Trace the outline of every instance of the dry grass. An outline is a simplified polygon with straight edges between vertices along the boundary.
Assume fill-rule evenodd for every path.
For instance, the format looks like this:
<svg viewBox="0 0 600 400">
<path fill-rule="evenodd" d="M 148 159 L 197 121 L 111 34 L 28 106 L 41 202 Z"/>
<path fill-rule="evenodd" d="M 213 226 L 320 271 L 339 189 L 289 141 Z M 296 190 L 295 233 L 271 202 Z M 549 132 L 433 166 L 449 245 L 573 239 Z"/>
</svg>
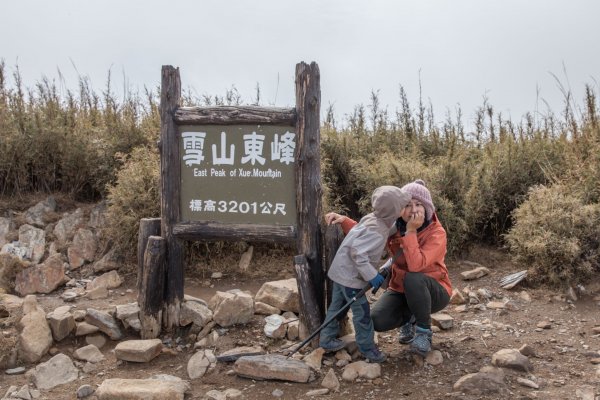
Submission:
<svg viewBox="0 0 600 400">
<path fill-rule="evenodd" d="M 377 92 L 372 92 L 368 106 L 358 105 L 342 126 L 336 123 L 332 105 L 328 108 L 321 132 L 322 166 L 325 211 L 336 210 L 358 218 L 369 211 L 369 197 L 375 187 L 384 184 L 402 185 L 417 178 L 424 179 L 431 190 L 438 214 L 449 235 L 449 256 L 466 251 L 470 243 L 480 242 L 501 247 L 507 238 L 518 259 L 529 260 L 527 251 L 549 251 L 565 264 L 548 275 L 532 273 L 539 281 L 553 283 L 586 275 L 595 243 L 580 236 L 591 229 L 584 221 L 572 231 L 551 228 L 523 210 L 522 204 L 545 200 L 548 192 L 529 190 L 543 184 L 547 190 L 561 192 L 566 188 L 582 213 L 591 218 L 600 200 L 600 129 L 596 90 L 588 86 L 582 108 L 574 104 L 571 94 L 565 91 L 565 109 L 558 114 L 526 114 L 519 122 L 503 118 L 486 99 L 475 112 L 475 128 L 468 132 L 464 129 L 462 111 L 448 112 L 443 122 L 437 122 L 432 107 L 420 98 L 415 108 L 410 106 L 407 95 L 401 86 L 399 108 L 392 112 L 380 105 Z M 30 193 L 62 193 L 73 200 L 107 198 L 109 205 L 109 227 L 104 237 L 124 255 L 134 256 L 139 218 L 159 216 L 158 156 L 154 147 L 160 128 L 156 91 L 146 91 L 143 96 L 128 92 L 121 100 L 112 93 L 110 74 L 105 91 L 100 95 L 93 92 L 87 79 L 81 77 L 78 91 L 62 95 L 53 82 L 44 78 L 32 88 L 24 88 L 17 69 L 13 74 L 14 85 L 8 85 L 5 64 L 0 63 L 0 194 L 19 200 L 24 208 Z M 226 260 L 216 269 L 223 270 L 236 263 L 243 245 L 213 243 L 209 245 L 189 245 L 188 254 L 190 264 L 212 269 L 219 259 Z M 198 100 L 187 92 L 183 94 L 184 105 L 241 104 L 241 97 L 234 87 L 223 96 L 205 96 Z M 527 224 L 523 221 L 536 222 L 537 229 L 526 235 L 518 233 Z M 541 243 L 542 238 L 557 242 L 550 250 Z M 569 211 L 573 218 L 583 218 L 583 214 Z M 547 220 L 556 210 L 547 207 Z M 0 202 L 0 212 L 7 210 L 7 205 Z"/>
</svg>

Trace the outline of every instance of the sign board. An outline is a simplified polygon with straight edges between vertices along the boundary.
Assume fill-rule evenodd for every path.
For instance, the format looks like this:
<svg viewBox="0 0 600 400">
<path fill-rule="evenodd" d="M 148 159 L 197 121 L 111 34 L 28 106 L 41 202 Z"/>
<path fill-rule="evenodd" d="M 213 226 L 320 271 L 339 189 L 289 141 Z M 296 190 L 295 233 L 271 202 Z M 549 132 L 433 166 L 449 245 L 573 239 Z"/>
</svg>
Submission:
<svg viewBox="0 0 600 400">
<path fill-rule="evenodd" d="M 303 291 L 303 296 L 313 297 L 320 308 L 324 303 L 324 270 L 322 266 L 321 225 L 322 218 L 320 160 L 320 73 L 317 64 L 297 63 L 295 80 L 296 106 L 292 108 L 245 106 L 181 107 L 181 82 L 179 70 L 171 66 L 163 66 L 161 73 L 161 136 L 159 144 L 161 155 L 161 216 L 160 233 L 165 242 L 164 249 L 165 276 L 156 275 L 165 282 L 153 281 L 158 287 L 164 286 L 162 322 L 170 329 L 179 323 L 179 314 L 184 292 L 184 240 L 241 240 L 249 242 L 295 243 L 297 252 L 307 261 L 303 265 L 308 268 L 306 287 L 315 287 Z M 322 321 L 322 310 L 316 309 L 310 312 L 315 323 L 305 323 L 311 331 Z M 148 265 L 148 272 L 156 272 L 161 266 L 160 256 Z"/>
<path fill-rule="evenodd" d="M 295 162 L 296 134 L 292 126 L 256 125 L 183 125 L 178 127 L 179 135 L 181 179 L 181 222 L 206 221 L 241 224 L 288 225 L 296 225 L 296 207 Z"/>
</svg>

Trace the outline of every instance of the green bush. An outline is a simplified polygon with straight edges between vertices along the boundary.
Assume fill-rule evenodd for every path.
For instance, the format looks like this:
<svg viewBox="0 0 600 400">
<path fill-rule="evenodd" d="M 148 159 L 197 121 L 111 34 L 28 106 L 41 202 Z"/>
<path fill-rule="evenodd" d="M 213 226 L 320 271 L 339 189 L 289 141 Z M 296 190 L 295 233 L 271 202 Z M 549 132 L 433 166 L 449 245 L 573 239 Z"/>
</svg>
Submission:
<svg viewBox="0 0 600 400">
<path fill-rule="evenodd" d="M 515 223 L 505 238 L 516 261 L 529 269 L 528 280 L 536 284 L 546 283 L 558 286 L 565 286 L 584 281 L 591 276 L 600 272 L 600 204 L 586 204 L 565 185 L 556 184 L 550 187 L 538 186 L 531 189 L 526 200 L 513 213 Z"/>
</svg>

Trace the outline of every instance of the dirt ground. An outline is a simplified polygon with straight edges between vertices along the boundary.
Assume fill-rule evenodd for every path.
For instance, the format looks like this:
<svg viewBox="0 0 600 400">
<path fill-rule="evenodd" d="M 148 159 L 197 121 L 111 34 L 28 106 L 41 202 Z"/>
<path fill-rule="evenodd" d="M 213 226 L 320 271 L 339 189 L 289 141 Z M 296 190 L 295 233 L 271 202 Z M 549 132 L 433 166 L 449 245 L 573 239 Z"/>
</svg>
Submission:
<svg viewBox="0 0 600 400">
<path fill-rule="evenodd" d="M 600 374 L 591 360 L 599 357 L 600 337 L 592 329 L 600 325 L 600 303 L 593 298 L 600 293 L 598 281 L 591 283 L 575 302 L 569 302 L 561 291 L 539 288 L 528 288 L 522 283 L 512 290 L 498 289 L 499 278 L 524 268 L 512 265 L 504 253 L 488 248 L 476 248 L 464 259 L 481 263 L 490 269 L 490 274 L 477 280 L 467 282 L 460 279 L 460 272 L 470 269 L 455 262 L 448 262 L 454 288 L 462 289 L 468 285 L 474 290 L 485 288 L 491 291 L 496 299 L 509 297 L 519 309 L 456 312 L 454 304 L 444 310 L 454 318 L 454 328 L 434 334 L 434 347 L 442 352 L 445 361 L 439 366 L 421 365 L 408 353 L 408 347 L 397 343 L 397 332 L 379 333 L 379 346 L 390 356 L 382 366 L 382 378 L 372 381 L 345 382 L 341 380 L 341 369 L 333 366 L 341 384 L 340 391 L 322 397 L 334 399 L 440 399 L 444 398 L 485 399 L 505 398 L 524 399 L 574 399 L 578 390 L 588 385 L 594 388 L 596 396 L 600 395 Z M 186 365 L 193 352 L 193 342 L 188 342 L 185 329 L 165 334 L 161 338 L 171 337 L 182 351 L 165 352 L 149 363 L 141 364 L 117 361 L 112 350 L 117 343 L 110 341 L 101 349 L 106 358 L 93 373 L 81 375 L 79 380 L 42 393 L 41 399 L 74 399 L 77 388 L 82 384 L 99 385 L 107 378 L 146 378 L 165 373 L 188 379 Z M 241 389 L 244 399 L 254 400 L 274 398 L 289 399 L 308 398 L 307 391 L 321 388 L 320 383 L 325 373 L 332 367 L 324 366 L 313 382 L 305 384 L 276 381 L 257 381 L 238 377 L 232 373 L 232 364 L 220 363 L 198 380 L 192 381 L 191 399 L 201 399 L 208 390 Z M 491 364 L 492 355 L 502 348 L 520 348 L 524 344 L 530 344 L 537 354 L 530 358 L 535 370 L 530 373 L 505 370 L 510 395 L 475 396 L 453 391 L 453 384 L 465 374 L 476 372 L 483 366 Z M 263 333 L 264 316 L 255 315 L 250 324 L 220 330 L 221 336 L 215 350 L 216 354 L 237 346 L 261 344 L 269 351 L 277 351 L 284 341 L 267 338 Z M 191 276 L 186 279 L 186 293 L 208 300 L 216 291 L 238 288 L 255 293 L 263 282 L 271 279 L 246 279 L 229 275 L 222 279 L 214 280 Z M 111 293 L 109 299 L 92 301 L 78 300 L 75 304 L 77 309 L 100 308 L 136 301 L 135 275 L 125 275 L 125 284 Z M 59 343 L 54 350 L 70 355 L 74 350 L 86 344 L 84 339 L 72 336 Z M 9 376 L 2 374 L 0 378 L 0 396 L 12 385 L 23 385 L 27 379 L 25 375 Z M 64 303 L 56 294 L 38 297 L 47 312 Z M 522 386 L 517 381 L 518 377 L 535 380 L 541 387 L 537 390 Z M 282 259 L 280 278 L 293 275 L 290 261 Z M 536 325 L 543 320 L 551 322 L 551 329 L 536 329 Z M 524 290 L 531 296 L 531 302 L 524 301 L 518 294 Z M 479 322 L 482 326 L 475 326 L 466 321 Z M 331 355 L 323 360 L 335 361 Z"/>
</svg>

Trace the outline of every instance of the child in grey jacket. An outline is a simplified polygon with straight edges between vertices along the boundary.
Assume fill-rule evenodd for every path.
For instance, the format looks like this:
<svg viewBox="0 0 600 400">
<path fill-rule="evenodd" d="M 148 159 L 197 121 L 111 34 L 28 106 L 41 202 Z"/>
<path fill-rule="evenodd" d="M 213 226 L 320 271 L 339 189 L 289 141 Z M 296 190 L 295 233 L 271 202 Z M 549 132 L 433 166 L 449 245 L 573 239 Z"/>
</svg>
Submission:
<svg viewBox="0 0 600 400">
<path fill-rule="evenodd" d="M 357 225 L 350 230 L 337 251 L 328 273 L 328 277 L 333 281 L 332 292 L 332 300 L 327 312 L 326 320 L 336 313 L 362 289 L 368 282 L 374 288 L 378 288 L 384 282 L 384 277 L 378 273 L 377 267 L 381 259 L 389 233 L 404 208 L 411 201 L 411 195 L 394 186 L 381 186 L 374 190 L 372 197 L 373 212 L 363 217 Z M 357 345 L 363 356 L 372 362 L 385 362 L 386 356 L 380 352 L 374 342 L 374 329 L 370 314 L 370 309 L 366 296 L 362 296 L 351 305 Z M 339 324 L 338 320 L 333 320 L 320 333 L 320 346 L 327 352 L 338 351 L 344 347 L 344 342 L 337 338 L 339 331 Z"/>
</svg>

